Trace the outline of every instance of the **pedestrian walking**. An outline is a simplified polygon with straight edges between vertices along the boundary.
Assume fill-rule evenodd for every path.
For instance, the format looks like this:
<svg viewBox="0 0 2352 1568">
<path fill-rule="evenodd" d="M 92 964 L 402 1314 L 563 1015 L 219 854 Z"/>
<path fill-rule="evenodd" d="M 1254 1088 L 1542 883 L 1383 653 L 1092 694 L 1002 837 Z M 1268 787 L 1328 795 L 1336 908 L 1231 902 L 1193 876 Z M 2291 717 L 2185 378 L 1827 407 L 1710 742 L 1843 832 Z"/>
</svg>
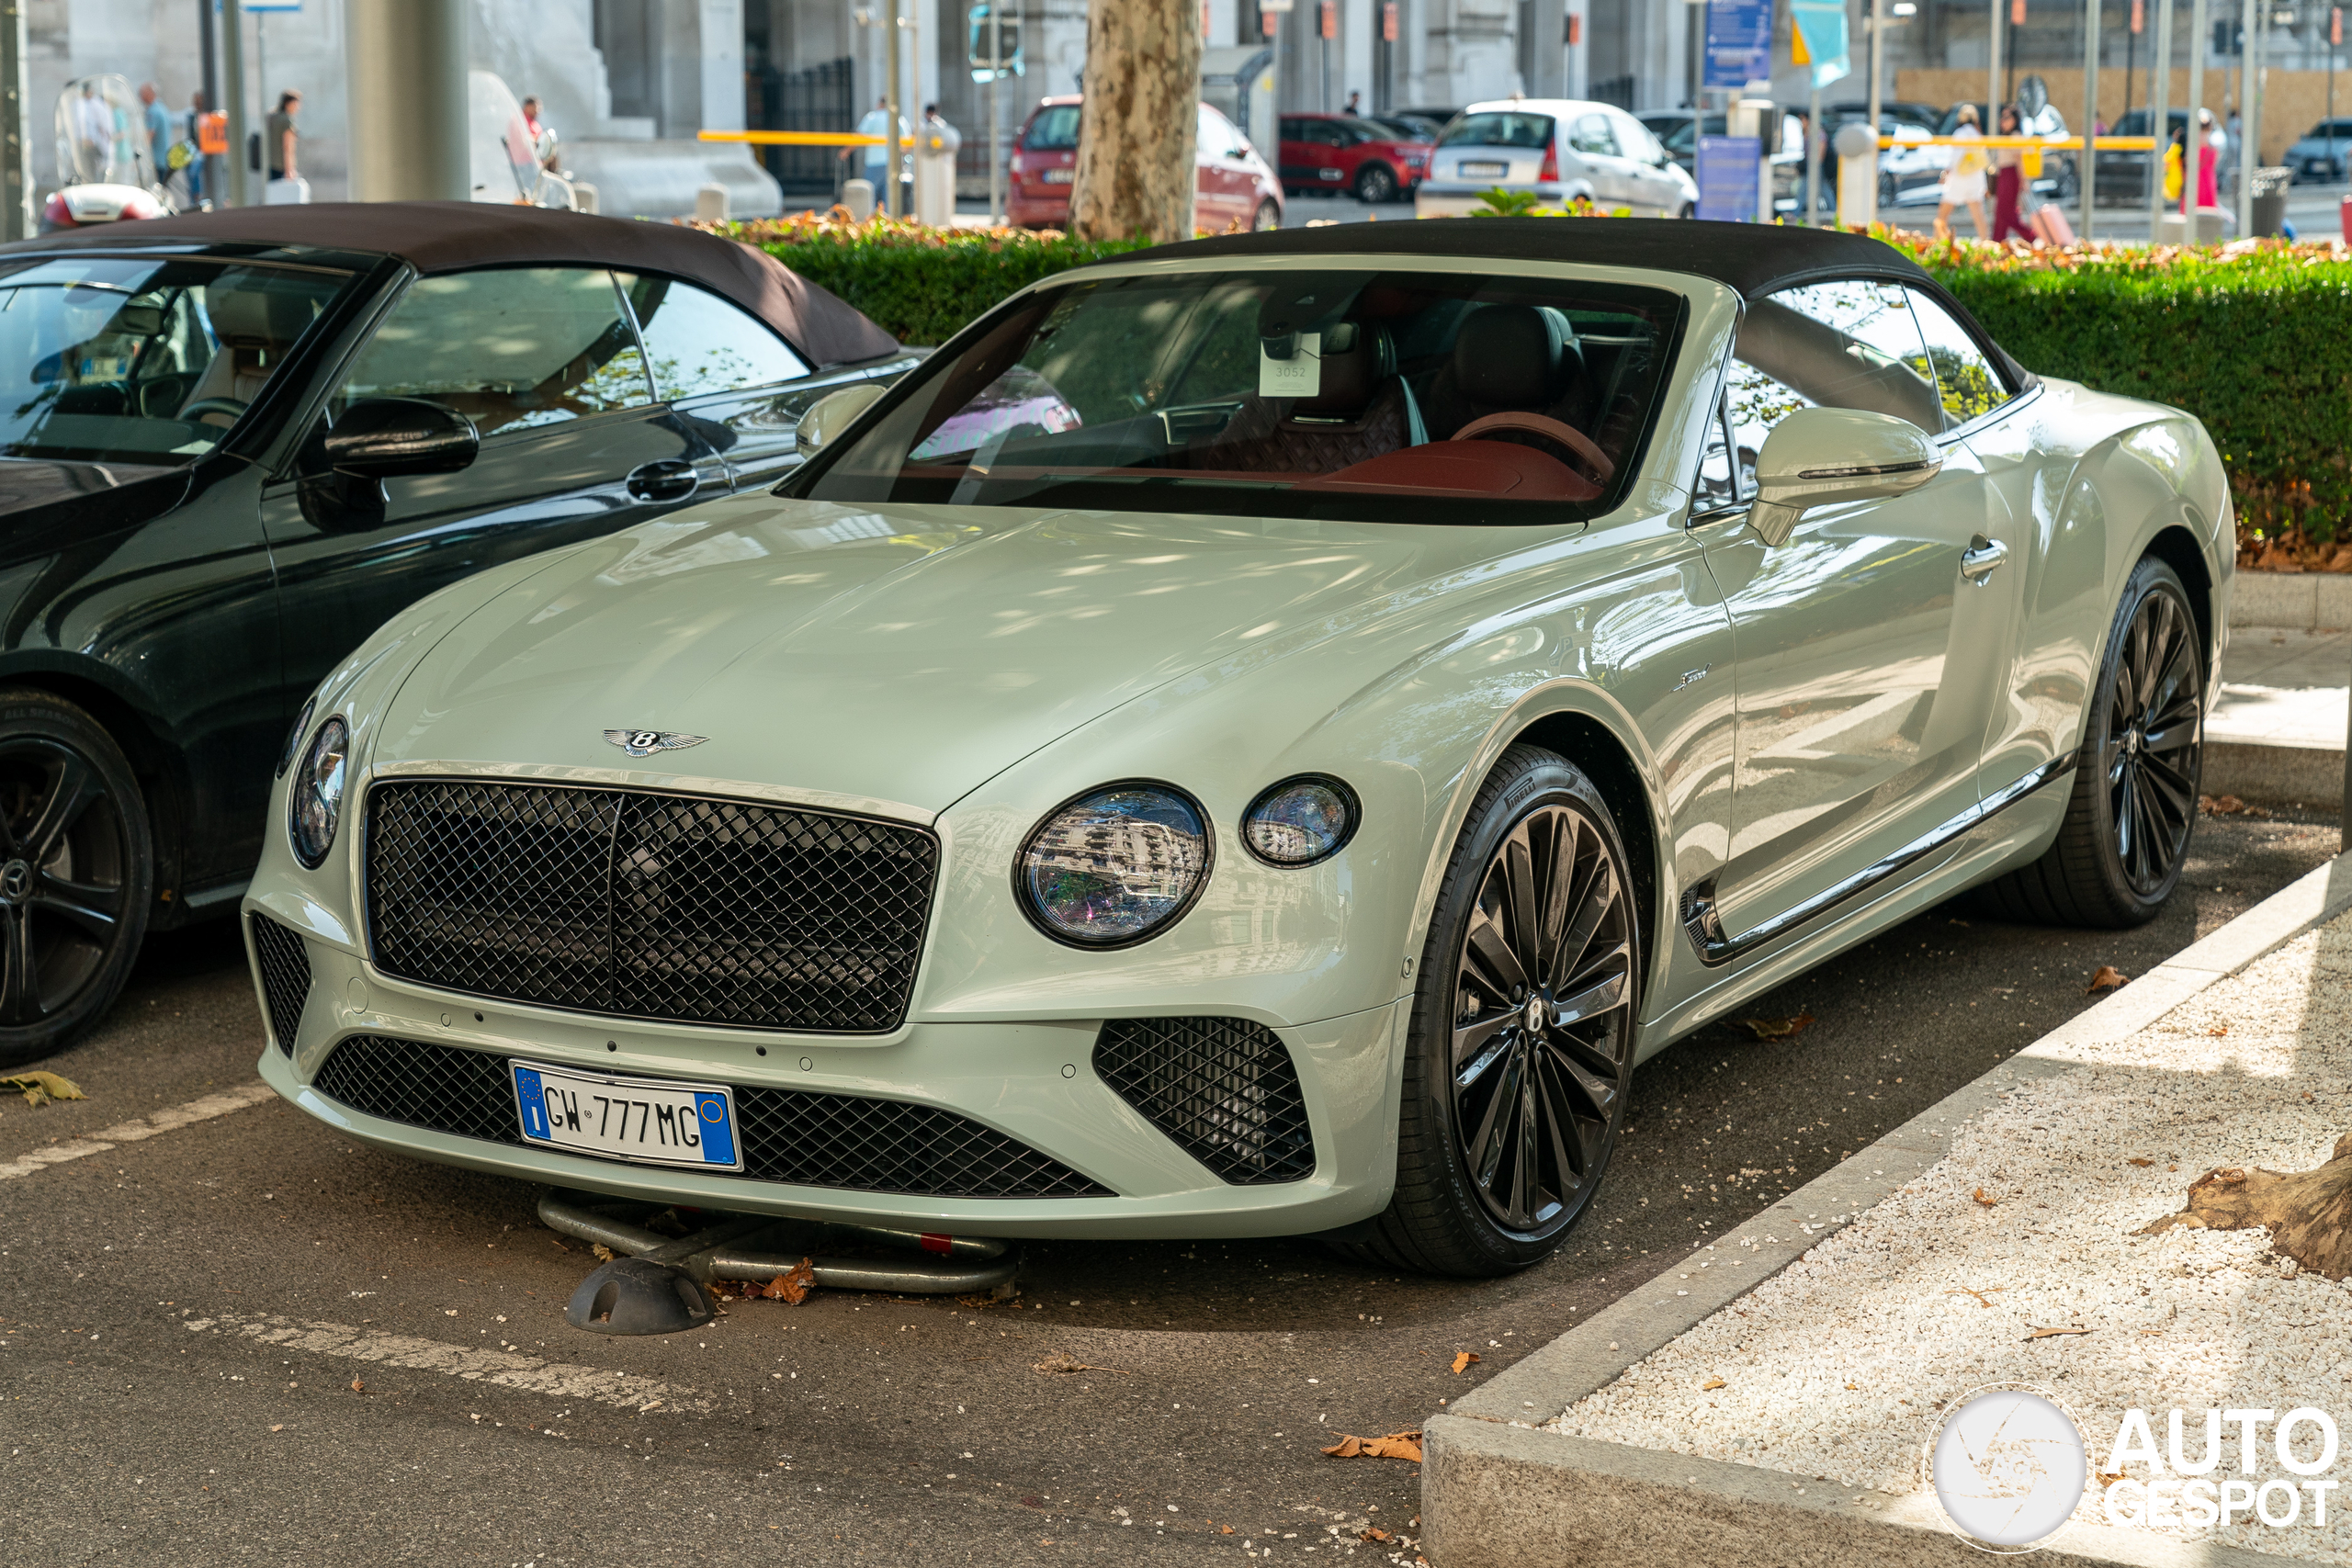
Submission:
<svg viewBox="0 0 2352 1568">
<path fill-rule="evenodd" d="M 289 90 L 281 94 L 277 108 L 267 117 L 264 134 L 268 182 L 264 200 L 275 204 L 299 204 L 308 201 L 308 187 L 300 175 L 297 153 L 299 136 L 296 120 L 301 103 L 300 92 Z"/>
<path fill-rule="evenodd" d="M 522 99 L 521 110 L 525 130 L 530 141 L 532 155 L 539 169 L 555 170 L 560 157 L 560 141 L 554 128 L 541 117 L 541 102 L 534 96 Z"/>
<path fill-rule="evenodd" d="M 1994 221 L 1992 238 L 1997 243 L 2005 242 L 2012 232 L 2030 241 L 2033 234 L 2020 213 L 2023 152 L 2020 149 L 2005 147 L 1995 149 L 1991 154 L 1994 169 Z M 2022 118 L 2016 106 L 2004 105 L 2000 111 L 1999 134 L 2005 138 L 2022 135 Z"/>
<path fill-rule="evenodd" d="M 853 151 L 863 152 L 863 177 L 871 184 L 877 209 L 885 209 L 890 200 L 887 175 L 890 148 L 882 141 L 855 149 L 843 147 L 839 155 L 845 164 Z M 888 96 L 876 99 L 875 107 L 860 119 L 854 130 L 860 136 L 886 139 L 892 134 Z M 902 144 L 911 140 L 903 115 L 898 121 L 898 135 Z"/>
<path fill-rule="evenodd" d="M 187 168 L 189 204 L 192 209 L 204 207 L 207 197 L 204 175 L 209 161 L 204 150 L 204 122 L 209 109 L 203 91 L 199 90 L 192 94 L 187 119 L 187 140 L 193 154 Z"/>
<path fill-rule="evenodd" d="M 1363 114 L 1362 104 L 1362 95 L 1360 91 L 1351 90 L 1347 95 L 1345 105 L 1345 112 L 1351 117 L 1359 117 Z"/>
<path fill-rule="evenodd" d="M 68 116 L 75 148 L 75 166 L 72 177 L 78 182 L 99 182 L 107 179 L 112 161 L 115 127 L 112 110 L 106 101 L 96 94 L 96 83 L 85 79 Z"/>
<path fill-rule="evenodd" d="M 1967 208 L 1978 238 L 1987 237 L 1989 231 L 1984 208 L 1986 192 L 1985 154 L 1980 148 L 1962 145 L 1953 148 L 1953 161 L 1939 186 L 1939 204 L 1933 221 L 1933 231 L 1938 239 L 1951 239 L 1951 215 L 1956 205 Z M 1962 143 L 1983 141 L 1974 105 L 1962 105 L 1953 136 Z"/>
<path fill-rule="evenodd" d="M 2226 148 L 2226 135 L 2217 128 L 2211 109 L 2200 109 L 2197 144 L 2200 152 L 2193 193 L 2186 177 L 2187 158 L 2182 156 L 2181 210 L 2185 216 L 2199 209 L 2219 208 L 2217 167 L 2220 157 Z M 2186 132 L 2175 145 L 2177 152 L 2186 141 Z M 2169 176 L 2166 188 L 2172 188 Z"/>
<path fill-rule="evenodd" d="M 153 178 L 160 182 L 167 166 L 169 150 L 174 141 L 172 117 L 162 105 L 157 88 L 150 82 L 141 85 L 138 91 L 149 148 L 150 166 Z"/>
</svg>

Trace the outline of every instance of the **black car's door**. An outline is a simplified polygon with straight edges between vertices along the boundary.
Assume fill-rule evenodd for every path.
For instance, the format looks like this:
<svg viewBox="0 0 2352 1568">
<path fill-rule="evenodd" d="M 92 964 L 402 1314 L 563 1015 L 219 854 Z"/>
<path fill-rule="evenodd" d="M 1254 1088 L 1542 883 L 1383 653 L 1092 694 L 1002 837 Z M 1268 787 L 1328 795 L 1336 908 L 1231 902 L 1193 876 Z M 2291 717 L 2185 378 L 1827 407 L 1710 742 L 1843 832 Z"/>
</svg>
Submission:
<svg viewBox="0 0 2352 1568">
<path fill-rule="evenodd" d="M 376 397 L 423 398 L 468 416 L 482 435 L 479 457 L 461 472 L 389 479 L 380 509 L 303 502 L 300 458 L 264 492 L 264 519 L 280 581 L 284 708 L 288 715 L 334 662 L 394 614 L 436 589 L 493 564 L 623 527 L 726 486 L 726 465 L 690 419 L 655 401 L 641 347 L 614 276 L 600 267 L 485 269 L 416 279 L 355 356 L 320 414 L 314 440 L 352 403 Z"/>
<path fill-rule="evenodd" d="M 772 484 L 798 461 L 796 423 L 810 405 L 833 389 L 868 378 L 876 367 L 865 364 L 815 372 L 794 347 L 752 314 L 711 292 L 684 281 L 653 276 L 620 274 L 647 353 L 656 393 L 725 457 L 731 483 L 739 491 Z"/>
</svg>

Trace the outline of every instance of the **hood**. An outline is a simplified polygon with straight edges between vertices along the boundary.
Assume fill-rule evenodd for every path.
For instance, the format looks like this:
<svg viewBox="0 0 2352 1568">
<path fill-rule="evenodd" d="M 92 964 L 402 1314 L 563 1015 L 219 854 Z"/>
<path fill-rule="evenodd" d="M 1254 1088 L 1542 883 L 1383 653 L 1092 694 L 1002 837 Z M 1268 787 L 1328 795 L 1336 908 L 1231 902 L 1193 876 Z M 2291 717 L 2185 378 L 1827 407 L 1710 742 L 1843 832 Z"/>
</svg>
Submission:
<svg viewBox="0 0 2352 1568">
<path fill-rule="evenodd" d="M 185 470 L 150 465 L 0 458 L 0 515 L 95 495 Z"/>
<path fill-rule="evenodd" d="M 372 766 L 413 762 L 545 772 L 660 770 L 677 781 L 754 781 L 834 800 L 934 812 L 1031 751 L 1192 669 L 1261 643 L 1292 650 L 1390 608 L 1417 586 L 1498 552 L 1525 531 L 944 507 L 859 508 L 761 497 L 646 525 L 570 552 L 478 611 L 421 660 L 374 728 Z M 700 744 L 634 761 L 604 739 L 605 730 L 651 729 L 705 738 Z"/>
</svg>

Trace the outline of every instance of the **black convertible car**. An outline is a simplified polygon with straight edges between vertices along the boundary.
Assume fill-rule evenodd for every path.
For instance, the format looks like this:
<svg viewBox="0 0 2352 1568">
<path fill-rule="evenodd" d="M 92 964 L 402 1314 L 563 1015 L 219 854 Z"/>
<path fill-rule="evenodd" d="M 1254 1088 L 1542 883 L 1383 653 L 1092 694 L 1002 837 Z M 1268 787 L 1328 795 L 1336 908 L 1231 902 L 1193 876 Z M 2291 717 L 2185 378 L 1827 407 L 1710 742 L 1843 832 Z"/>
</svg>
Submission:
<svg viewBox="0 0 2352 1568">
<path fill-rule="evenodd" d="M 894 376 L 912 359 L 876 324 L 755 250 L 689 230 L 503 205 L 405 203 L 251 209 L 75 231 L 0 247 L 0 1066 L 32 1059 L 65 1044 L 119 994 L 144 931 L 234 909 L 257 853 L 272 770 L 306 694 L 385 618 L 436 588 L 495 563 L 628 525 L 709 494 L 766 484 L 795 461 L 794 424 L 809 402 L 850 380 Z"/>
</svg>

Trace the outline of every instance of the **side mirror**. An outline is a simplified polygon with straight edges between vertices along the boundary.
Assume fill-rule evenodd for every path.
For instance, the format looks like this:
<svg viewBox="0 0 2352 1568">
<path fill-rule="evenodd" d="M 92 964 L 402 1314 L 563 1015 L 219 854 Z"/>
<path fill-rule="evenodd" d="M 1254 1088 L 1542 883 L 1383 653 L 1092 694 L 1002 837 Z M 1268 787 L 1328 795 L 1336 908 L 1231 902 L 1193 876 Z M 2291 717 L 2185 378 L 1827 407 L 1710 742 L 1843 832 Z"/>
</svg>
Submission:
<svg viewBox="0 0 2352 1568">
<path fill-rule="evenodd" d="M 849 386 L 820 399 L 800 416 L 796 427 L 797 446 L 805 457 L 837 439 L 843 430 L 885 393 L 885 385 L 868 381 Z"/>
<path fill-rule="evenodd" d="M 364 480 L 460 471 L 475 461 L 481 445 L 478 431 L 469 419 L 437 404 L 418 399 L 385 398 L 358 400 L 348 407 L 323 437 L 324 464 L 338 475 Z"/>
<path fill-rule="evenodd" d="M 1820 506 L 1900 495 L 1935 477 L 1943 459 L 1926 433 L 1910 422 L 1892 415 L 1849 409 L 1807 408 L 1786 415 L 1769 435 L 1755 464 L 1758 495 L 1747 522 L 1769 547 L 1784 543 L 1806 512 Z"/>
</svg>

